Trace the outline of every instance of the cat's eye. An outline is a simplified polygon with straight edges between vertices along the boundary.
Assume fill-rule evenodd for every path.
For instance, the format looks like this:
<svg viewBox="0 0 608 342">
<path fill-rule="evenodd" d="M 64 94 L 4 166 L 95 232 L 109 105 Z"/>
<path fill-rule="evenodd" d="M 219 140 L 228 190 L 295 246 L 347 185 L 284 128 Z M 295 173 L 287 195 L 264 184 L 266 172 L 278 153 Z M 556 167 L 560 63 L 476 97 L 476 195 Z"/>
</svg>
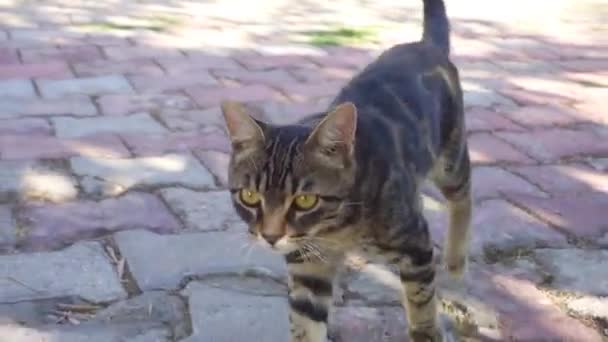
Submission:
<svg viewBox="0 0 608 342">
<path fill-rule="evenodd" d="M 257 205 L 261 200 L 261 194 L 253 190 L 247 189 L 242 189 L 240 192 L 240 200 L 245 204 L 251 206 Z"/>
<path fill-rule="evenodd" d="M 311 209 L 316 205 L 318 201 L 318 197 L 317 195 L 307 194 L 302 194 L 304 195 L 300 195 L 296 196 L 294 202 L 297 208 L 301 210 L 307 210 Z"/>
</svg>

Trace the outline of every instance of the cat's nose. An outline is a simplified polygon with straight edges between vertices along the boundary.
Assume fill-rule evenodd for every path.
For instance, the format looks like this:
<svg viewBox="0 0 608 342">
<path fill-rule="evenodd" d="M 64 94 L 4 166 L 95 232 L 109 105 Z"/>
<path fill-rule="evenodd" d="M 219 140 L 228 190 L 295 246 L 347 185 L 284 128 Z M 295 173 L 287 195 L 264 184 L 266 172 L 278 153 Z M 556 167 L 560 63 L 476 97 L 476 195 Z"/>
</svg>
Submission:
<svg viewBox="0 0 608 342">
<path fill-rule="evenodd" d="M 276 245 L 274 244 L 283 236 L 276 234 L 271 234 L 261 233 L 262 237 L 272 246 Z"/>
</svg>

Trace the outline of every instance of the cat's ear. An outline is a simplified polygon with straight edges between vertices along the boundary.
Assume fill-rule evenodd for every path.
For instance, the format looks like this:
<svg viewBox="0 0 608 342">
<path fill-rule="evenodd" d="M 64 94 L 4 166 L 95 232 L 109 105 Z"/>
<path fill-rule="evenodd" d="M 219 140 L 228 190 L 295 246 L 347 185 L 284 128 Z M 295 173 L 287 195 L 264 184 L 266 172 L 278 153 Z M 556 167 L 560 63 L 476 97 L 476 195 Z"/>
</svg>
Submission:
<svg viewBox="0 0 608 342">
<path fill-rule="evenodd" d="M 312 148 L 315 152 L 319 152 L 325 157 L 329 158 L 338 157 L 342 158 L 344 157 L 351 158 L 354 149 L 356 128 L 357 128 L 357 110 L 354 104 L 350 102 L 346 102 L 337 106 L 334 110 L 327 114 L 323 120 L 315 127 L 306 142 L 306 145 Z"/>
<path fill-rule="evenodd" d="M 263 123 L 257 121 L 248 115 L 243 105 L 237 102 L 231 101 L 224 101 L 221 106 L 229 136 L 233 146 L 233 148 L 239 148 L 254 147 L 265 142 Z"/>
</svg>

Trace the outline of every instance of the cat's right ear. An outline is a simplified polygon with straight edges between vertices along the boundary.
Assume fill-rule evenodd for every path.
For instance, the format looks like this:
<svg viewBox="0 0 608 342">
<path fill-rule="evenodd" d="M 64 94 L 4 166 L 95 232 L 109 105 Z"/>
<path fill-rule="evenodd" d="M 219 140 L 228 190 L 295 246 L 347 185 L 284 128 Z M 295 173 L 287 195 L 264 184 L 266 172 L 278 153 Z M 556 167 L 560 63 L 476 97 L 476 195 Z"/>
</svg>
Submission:
<svg viewBox="0 0 608 342">
<path fill-rule="evenodd" d="M 231 101 L 224 101 L 221 106 L 225 121 L 228 134 L 234 150 L 245 150 L 257 147 L 263 144 L 265 138 L 262 123 L 257 121 L 247 114 L 243 105 L 237 102 Z"/>
</svg>

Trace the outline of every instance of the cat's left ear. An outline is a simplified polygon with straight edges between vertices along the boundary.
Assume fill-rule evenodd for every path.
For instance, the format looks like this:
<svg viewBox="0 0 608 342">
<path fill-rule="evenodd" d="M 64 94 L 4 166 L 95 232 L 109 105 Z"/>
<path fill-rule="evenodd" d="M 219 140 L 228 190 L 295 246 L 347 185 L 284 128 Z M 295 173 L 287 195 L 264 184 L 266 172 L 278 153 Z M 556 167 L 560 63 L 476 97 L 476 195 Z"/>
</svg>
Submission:
<svg viewBox="0 0 608 342">
<path fill-rule="evenodd" d="M 343 157 L 351 158 L 354 148 L 355 136 L 357 125 L 357 108 L 352 102 L 346 102 L 339 105 L 322 120 L 313 130 L 305 143 L 328 158 Z"/>
<path fill-rule="evenodd" d="M 262 123 L 257 121 L 248 115 L 243 105 L 237 102 L 231 101 L 224 101 L 221 106 L 229 136 L 233 146 L 233 148 L 244 149 L 256 147 L 263 144 L 265 138 Z"/>
</svg>

